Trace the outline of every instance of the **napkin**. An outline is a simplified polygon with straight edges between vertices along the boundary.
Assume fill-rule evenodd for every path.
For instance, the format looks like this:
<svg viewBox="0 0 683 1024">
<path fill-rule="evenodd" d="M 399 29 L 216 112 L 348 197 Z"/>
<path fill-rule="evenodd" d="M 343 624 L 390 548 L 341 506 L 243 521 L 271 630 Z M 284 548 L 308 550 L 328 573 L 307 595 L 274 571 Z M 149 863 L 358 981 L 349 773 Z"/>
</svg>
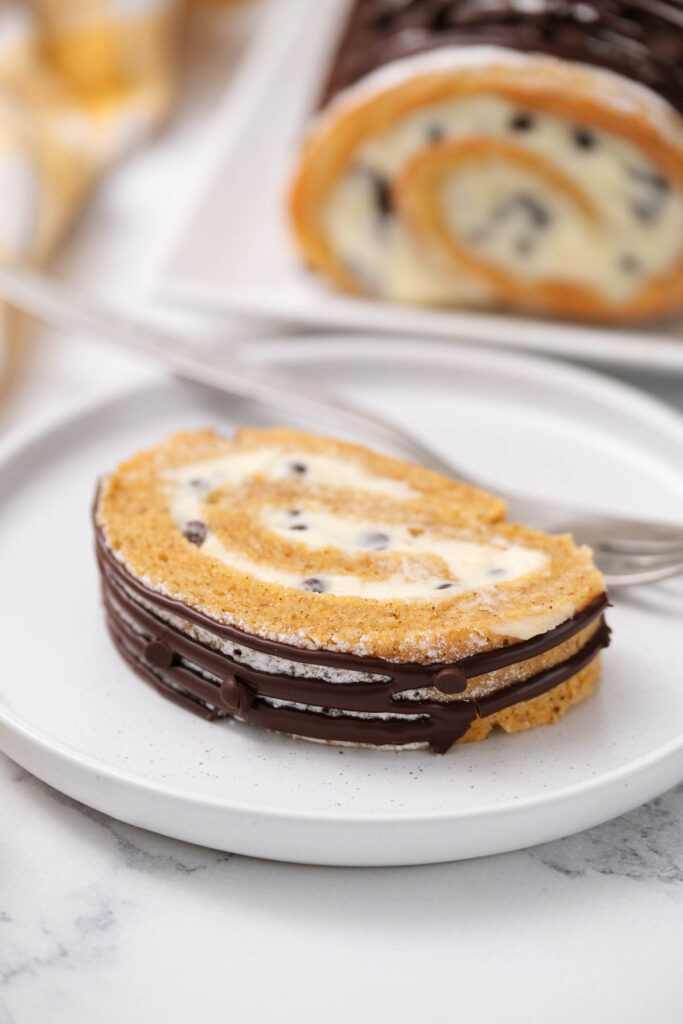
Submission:
<svg viewBox="0 0 683 1024">
<path fill-rule="evenodd" d="M 0 259 L 40 265 L 46 261 L 99 177 L 162 122 L 171 107 L 177 35 L 181 19 L 190 16 L 198 1 L 162 0 L 3 0 L 0 11 Z M 6 336 L 14 323 L 5 309 L 0 330 Z"/>
</svg>

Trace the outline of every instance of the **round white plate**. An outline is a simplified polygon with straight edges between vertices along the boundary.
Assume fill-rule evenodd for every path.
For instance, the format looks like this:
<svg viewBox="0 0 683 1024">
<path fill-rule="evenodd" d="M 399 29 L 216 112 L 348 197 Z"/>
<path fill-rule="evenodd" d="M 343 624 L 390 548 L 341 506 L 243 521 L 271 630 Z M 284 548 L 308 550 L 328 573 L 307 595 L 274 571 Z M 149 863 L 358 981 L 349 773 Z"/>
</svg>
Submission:
<svg viewBox="0 0 683 1024">
<path fill-rule="evenodd" d="M 60 790 L 118 818 L 168 835 L 235 852 L 295 861 L 347 865 L 410 864 L 490 854 L 556 838 L 621 814 L 683 778 L 683 654 L 679 637 L 683 611 L 683 580 L 620 594 L 609 614 L 615 637 L 604 657 L 604 679 L 597 693 L 554 726 L 459 747 L 442 757 L 423 752 L 385 752 L 333 748 L 277 736 L 234 722 L 207 723 L 162 698 L 129 670 L 110 646 L 102 617 L 90 535 L 89 508 L 97 476 L 137 449 L 175 429 L 209 424 L 227 430 L 262 419 L 255 409 L 214 392 L 162 381 L 102 402 L 0 452 L 0 621 L 4 622 L 0 700 L 0 745 L 13 759 Z M 254 349 L 254 357 L 295 369 L 403 422 L 471 471 L 500 485 L 639 515 L 683 519 L 683 419 L 618 383 L 566 366 L 511 354 L 430 343 L 325 337 L 274 343 Z"/>
</svg>

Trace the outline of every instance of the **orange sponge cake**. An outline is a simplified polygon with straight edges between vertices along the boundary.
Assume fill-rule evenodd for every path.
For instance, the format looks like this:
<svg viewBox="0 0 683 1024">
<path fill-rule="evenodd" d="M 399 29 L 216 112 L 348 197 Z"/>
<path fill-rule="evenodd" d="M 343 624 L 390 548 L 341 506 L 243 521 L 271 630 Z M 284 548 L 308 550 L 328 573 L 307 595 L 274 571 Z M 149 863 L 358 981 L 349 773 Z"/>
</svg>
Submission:
<svg viewBox="0 0 683 1024">
<path fill-rule="evenodd" d="M 427 470 L 350 445 L 289 429 L 243 430 L 230 440 L 209 431 L 177 434 L 155 448 L 137 454 L 100 483 L 95 508 L 97 547 L 109 628 L 121 653 L 140 674 L 173 699 L 210 717 L 227 715 L 278 731 L 317 740 L 385 747 L 429 746 L 443 752 L 456 740 L 483 739 L 495 724 L 510 732 L 556 720 L 568 707 L 590 694 L 599 676 L 599 650 L 607 641 L 604 583 L 586 548 L 578 548 L 568 536 L 554 537 L 503 521 L 504 504 L 499 498 Z"/>
</svg>

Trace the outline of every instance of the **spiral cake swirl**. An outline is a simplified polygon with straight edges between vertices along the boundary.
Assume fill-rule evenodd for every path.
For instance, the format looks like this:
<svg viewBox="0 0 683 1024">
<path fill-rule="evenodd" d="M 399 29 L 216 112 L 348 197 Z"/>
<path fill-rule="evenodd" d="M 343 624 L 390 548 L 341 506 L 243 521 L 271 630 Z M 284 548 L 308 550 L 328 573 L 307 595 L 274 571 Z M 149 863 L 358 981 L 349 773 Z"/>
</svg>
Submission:
<svg viewBox="0 0 683 1024">
<path fill-rule="evenodd" d="M 426 745 L 445 751 L 455 740 L 484 738 L 496 723 L 511 732 L 554 719 L 592 690 L 599 675 L 599 650 L 606 642 L 604 583 L 587 550 L 577 548 L 569 537 L 553 537 L 502 521 L 505 505 L 493 495 L 355 446 L 281 428 L 242 431 L 230 440 L 207 431 L 179 434 L 126 462 L 100 484 L 95 506 L 97 549 L 108 623 L 117 647 L 138 672 L 168 696 L 210 717 L 226 715 L 311 739 L 391 747 Z"/>
<path fill-rule="evenodd" d="M 291 220 L 305 262 L 346 290 L 404 302 L 502 307 L 571 317 L 626 321 L 666 315 L 683 307 L 683 9 L 678 3 L 637 4 L 562 2 L 484 4 L 483 0 L 412 1 L 370 0 L 355 7 L 330 76 L 323 105 L 302 148 L 290 195 Z"/>
</svg>

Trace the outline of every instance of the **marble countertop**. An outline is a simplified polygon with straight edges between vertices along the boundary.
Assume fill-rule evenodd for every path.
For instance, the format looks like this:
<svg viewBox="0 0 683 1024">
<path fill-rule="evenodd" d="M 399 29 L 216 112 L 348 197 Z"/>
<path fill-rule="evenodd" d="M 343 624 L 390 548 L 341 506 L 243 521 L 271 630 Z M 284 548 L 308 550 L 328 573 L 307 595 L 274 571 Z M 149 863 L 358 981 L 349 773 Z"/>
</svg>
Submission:
<svg viewBox="0 0 683 1024">
<path fill-rule="evenodd" d="M 152 1024 L 286 1022 L 410 1021 L 436 1016 L 473 1022 L 628 1024 L 679 1024 L 683 998 L 680 958 L 683 911 L 683 786 L 617 820 L 573 837 L 522 852 L 437 866 L 383 869 L 329 869 L 265 862 L 191 846 L 128 826 L 71 801 L 0 756 L 0 789 L 5 825 L 0 838 L 0 1024 Z"/>
<path fill-rule="evenodd" d="M 476 1023 L 503 1020 L 511 1024 L 643 1024 L 679 1024 L 683 1019 L 683 978 L 680 967 L 683 926 L 683 785 L 618 820 L 575 836 L 525 851 L 467 862 L 403 869 L 330 869 L 263 862 L 180 843 L 121 823 L 68 799 L 0 756 L 0 1024 L 153 1024 L 282 1022 L 417 1019 L 429 1014 Z M 208 110 L 224 83 L 219 46 L 188 83 L 185 100 L 170 131 L 108 180 L 74 234 L 57 268 L 63 277 L 89 285 L 123 289 L 135 286 L 168 202 L 186 182 Z M 128 359 L 41 330 L 31 339 L 31 359 L 0 414 L 3 435 L 139 377 L 143 371 Z M 630 370 L 617 374 L 683 409 L 683 379 L 650 376 Z"/>
</svg>

